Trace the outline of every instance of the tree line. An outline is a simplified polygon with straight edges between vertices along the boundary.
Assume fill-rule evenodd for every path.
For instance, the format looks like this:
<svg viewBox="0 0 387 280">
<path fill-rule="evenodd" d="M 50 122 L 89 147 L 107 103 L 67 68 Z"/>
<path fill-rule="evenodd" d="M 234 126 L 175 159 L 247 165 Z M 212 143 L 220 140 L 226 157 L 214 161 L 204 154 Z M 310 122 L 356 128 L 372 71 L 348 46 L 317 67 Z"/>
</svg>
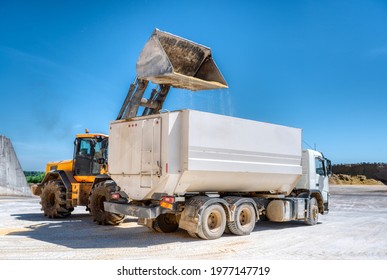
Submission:
<svg viewBox="0 0 387 280">
<path fill-rule="evenodd" d="M 27 183 L 40 183 L 43 179 L 45 174 L 44 172 L 36 171 L 24 171 L 25 176 L 27 180 Z"/>
</svg>

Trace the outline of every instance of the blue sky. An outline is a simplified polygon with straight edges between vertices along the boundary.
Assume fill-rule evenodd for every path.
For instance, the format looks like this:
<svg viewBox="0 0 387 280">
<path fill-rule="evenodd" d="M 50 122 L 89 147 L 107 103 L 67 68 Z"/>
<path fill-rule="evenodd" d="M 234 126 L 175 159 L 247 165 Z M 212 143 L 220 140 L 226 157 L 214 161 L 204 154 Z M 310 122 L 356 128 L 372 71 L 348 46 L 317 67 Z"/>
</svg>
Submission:
<svg viewBox="0 0 387 280">
<path fill-rule="evenodd" d="M 158 1 L 36 1 L 0 0 L 0 134 L 11 139 L 24 170 L 44 170 L 46 162 L 72 158 L 74 134 L 83 132 L 86 127 L 91 131 L 107 133 L 110 121 L 115 119 L 128 90 L 135 77 L 135 65 L 139 54 L 155 27 L 211 47 L 214 59 L 229 85 L 227 90 L 192 92 L 172 88 L 164 107 L 169 110 L 189 108 L 301 128 L 303 132 L 304 147 L 315 146 L 335 163 L 387 162 L 387 5 L 387 1 L 234 1 L 176 1 L 172 0 Z"/>
</svg>

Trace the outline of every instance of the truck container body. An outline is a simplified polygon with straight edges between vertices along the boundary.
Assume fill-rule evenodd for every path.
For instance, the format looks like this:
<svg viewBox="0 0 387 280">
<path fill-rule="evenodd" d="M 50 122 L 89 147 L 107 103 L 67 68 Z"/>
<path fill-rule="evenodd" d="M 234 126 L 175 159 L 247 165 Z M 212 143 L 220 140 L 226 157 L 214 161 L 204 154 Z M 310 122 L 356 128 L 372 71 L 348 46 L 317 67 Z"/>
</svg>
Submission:
<svg viewBox="0 0 387 280">
<path fill-rule="evenodd" d="M 97 187 L 109 189 L 111 193 L 103 202 L 103 211 L 112 215 L 128 215 L 138 217 L 138 223 L 162 232 L 172 232 L 179 228 L 184 229 L 192 236 L 207 239 L 219 238 L 226 230 L 237 235 L 246 235 L 251 233 L 259 219 L 266 219 L 276 222 L 282 222 L 300 220 L 309 225 L 317 225 L 318 215 L 328 213 L 329 192 L 328 177 L 330 170 L 330 162 L 319 152 L 311 150 L 302 151 L 301 129 L 191 110 L 182 110 L 154 115 L 115 121 L 110 124 L 109 169 L 110 180 Z"/>
<path fill-rule="evenodd" d="M 109 170 L 110 176 L 131 199 L 136 200 L 152 199 L 155 194 L 162 194 L 183 196 L 187 193 L 198 192 L 264 192 L 288 195 L 292 190 L 302 174 L 301 159 L 301 129 L 294 128 L 214 114 L 190 110 L 170 112 L 150 117 L 140 117 L 125 121 L 117 121 L 110 124 Z"/>
</svg>

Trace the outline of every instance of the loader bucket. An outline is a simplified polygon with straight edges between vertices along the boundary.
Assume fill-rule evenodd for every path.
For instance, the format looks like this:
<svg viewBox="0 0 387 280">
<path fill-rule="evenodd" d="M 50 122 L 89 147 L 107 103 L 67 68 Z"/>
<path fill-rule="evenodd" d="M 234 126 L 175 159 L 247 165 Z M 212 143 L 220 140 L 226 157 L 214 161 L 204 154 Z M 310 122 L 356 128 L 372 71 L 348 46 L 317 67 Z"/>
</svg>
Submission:
<svg viewBox="0 0 387 280">
<path fill-rule="evenodd" d="M 155 30 L 141 52 L 138 60 L 136 66 L 137 77 L 158 84 L 170 85 L 176 88 L 182 88 L 194 91 L 223 88 L 228 88 L 227 84 L 212 58 L 210 48 L 198 44 L 172 34 L 155 29 Z"/>
</svg>

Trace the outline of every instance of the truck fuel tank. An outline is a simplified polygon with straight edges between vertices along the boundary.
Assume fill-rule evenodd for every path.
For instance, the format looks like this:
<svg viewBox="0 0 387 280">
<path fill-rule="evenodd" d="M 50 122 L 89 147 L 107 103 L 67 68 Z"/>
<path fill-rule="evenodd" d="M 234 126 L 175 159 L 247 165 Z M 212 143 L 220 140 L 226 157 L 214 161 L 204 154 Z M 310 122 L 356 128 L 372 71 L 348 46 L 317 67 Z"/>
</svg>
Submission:
<svg viewBox="0 0 387 280">
<path fill-rule="evenodd" d="M 210 48 L 169 33 L 155 29 L 150 38 L 145 45 L 138 59 L 136 66 L 137 78 L 150 81 L 156 84 L 160 84 L 169 85 L 178 88 L 188 89 L 193 91 L 223 88 L 228 88 L 227 84 L 215 63 L 212 57 Z"/>
<path fill-rule="evenodd" d="M 269 220 L 275 222 L 282 222 L 294 220 L 302 220 L 305 218 L 306 204 L 306 200 L 303 198 L 294 198 L 292 199 L 276 199 L 271 201 L 268 205 L 266 211 L 266 215 Z"/>
</svg>

